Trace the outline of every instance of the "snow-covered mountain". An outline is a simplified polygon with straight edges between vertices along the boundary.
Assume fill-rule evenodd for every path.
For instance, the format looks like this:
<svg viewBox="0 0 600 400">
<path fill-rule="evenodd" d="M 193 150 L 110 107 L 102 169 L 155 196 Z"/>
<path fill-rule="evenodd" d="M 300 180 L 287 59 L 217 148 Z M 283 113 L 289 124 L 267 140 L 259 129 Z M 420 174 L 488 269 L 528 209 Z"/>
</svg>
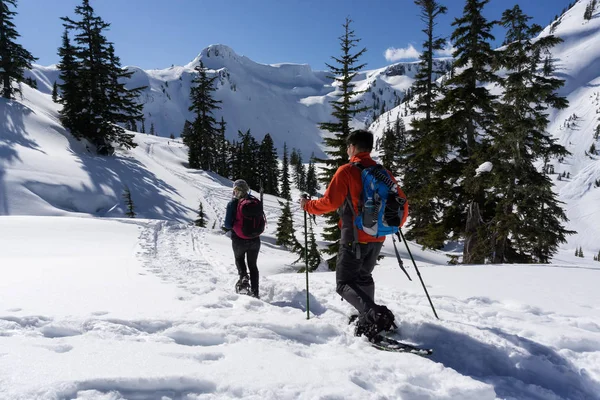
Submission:
<svg viewBox="0 0 600 400">
<path fill-rule="evenodd" d="M 202 61 L 211 76 L 217 75 L 215 99 L 222 101 L 221 108 L 214 113 L 218 121 L 222 116 L 227 124 L 226 135 L 229 140 L 236 139 L 238 130 L 245 132 L 248 128 L 259 141 L 270 132 L 278 149 L 282 151 L 284 142 L 291 148 L 300 149 L 306 160 L 313 151 L 319 158 L 324 156 L 320 147 L 321 137 L 317 124 L 330 120 L 331 109 L 329 103 L 334 97 L 335 88 L 326 71 L 313 71 L 307 64 L 259 64 L 244 56 L 239 55 L 226 45 L 212 45 L 205 49 L 187 65 L 158 70 L 145 70 L 135 67 L 128 67 L 134 74 L 126 86 L 130 88 L 146 86 L 139 99 L 144 105 L 145 133 L 149 132 L 153 123 L 156 135 L 164 137 L 179 136 L 186 119 L 193 120 L 193 115 L 188 109 L 190 105 L 190 90 L 195 73 L 194 68 Z M 386 110 L 398 104 L 403 98 L 417 71 L 417 62 L 394 64 L 384 68 L 363 71 L 356 78 L 357 89 L 367 91 L 359 97 L 372 109 L 357 119 L 365 124 L 381 114 L 382 106 Z M 26 74 L 37 81 L 39 90 L 50 94 L 54 81 L 59 81 L 56 66 L 45 67 L 36 65 Z M 442 68 L 449 68 L 449 60 L 438 60 Z"/>
<path fill-rule="evenodd" d="M 49 93 L 58 73 L 54 67 L 32 69 L 40 90 L 23 85 L 23 97 L 10 101 L 0 98 L 0 400 L 242 399 L 458 399 L 462 400 L 531 399 L 600 400 L 600 293 L 597 288 L 600 263 L 591 259 L 600 249 L 600 189 L 595 187 L 600 161 L 589 151 L 598 117 L 600 84 L 600 17 L 584 22 L 582 16 L 587 1 L 579 1 L 553 29 L 566 40 L 554 53 L 571 107 L 552 116 L 551 132 L 573 152 L 554 171 L 571 173 L 569 177 L 554 180 L 571 220 L 568 227 L 577 231 L 547 265 L 448 266 L 446 254 L 408 243 L 441 320 L 434 318 L 404 244 L 398 249 L 414 281 L 408 282 L 397 266 L 392 240 L 386 240 L 376 272 L 376 301 L 387 305 L 397 317 L 400 339 L 435 349 L 430 359 L 408 354 L 381 353 L 362 338 L 356 338 L 347 322 L 352 308 L 335 294 L 335 273 L 322 269 L 310 275 L 310 296 L 305 292 L 305 276 L 297 273 L 296 255 L 275 244 L 276 222 L 281 212 L 277 197 L 264 195 L 267 224 L 259 258 L 261 301 L 232 292 L 237 276 L 229 240 L 219 229 L 231 194 L 232 181 L 208 172 L 186 168 L 187 150 L 179 140 L 137 133 L 135 150 L 118 150 L 113 158 L 92 155 L 59 124 L 58 110 Z M 258 134 L 272 126 L 302 125 L 314 138 L 289 131 L 271 132 L 278 140 L 307 153 L 321 143 L 316 124 L 328 116 L 327 103 L 334 91 L 324 74 L 299 65 L 259 65 L 222 46 L 211 46 L 198 57 L 220 77 L 217 95 L 224 101 L 223 116 Z M 149 85 L 145 95 L 147 130 L 154 121 L 157 133 L 168 137 L 168 124 L 182 124 L 186 116 L 191 71 L 198 58 L 189 65 L 158 71 L 137 70 L 132 84 Z M 361 74 L 357 80 L 366 100 L 389 99 L 407 89 L 414 75 L 414 64 L 399 64 Z M 130 189 L 138 218 L 125 220 L 124 187 Z M 291 207 L 298 240 L 303 240 L 303 214 L 295 201 Z M 396 107 L 370 126 L 380 134 L 388 115 L 392 121 L 404 110 Z M 208 221 L 207 229 L 191 226 L 201 201 Z M 317 217 L 316 234 L 320 237 L 324 220 Z M 584 259 L 573 255 L 577 247 L 583 247 Z M 310 320 L 306 320 L 307 296 L 310 301 Z"/>
</svg>

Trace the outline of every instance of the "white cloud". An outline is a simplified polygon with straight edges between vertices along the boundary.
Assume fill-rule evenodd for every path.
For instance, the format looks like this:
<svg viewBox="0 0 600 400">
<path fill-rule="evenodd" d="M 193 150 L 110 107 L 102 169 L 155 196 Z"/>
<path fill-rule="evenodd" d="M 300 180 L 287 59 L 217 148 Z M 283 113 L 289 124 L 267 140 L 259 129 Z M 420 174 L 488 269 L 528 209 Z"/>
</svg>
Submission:
<svg viewBox="0 0 600 400">
<path fill-rule="evenodd" d="M 420 55 L 419 51 L 415 49 L 413 45 L 409 44 L 407 48 L 402 48 L 398 49 L 394 48 L 388 48 L 385 52 L 385 57 L 387 61 L 394 62 L 399 60 L 408 59 L 417 59 Z"/>
<path fill-rule="evenodd" d="M 436 51 L 436 55 L 441 56 L 448 56 L 448 57 L 452 56 L 452 55 L 456 49 L 455 47 L 450 44 L 449 43 L 446 47 L 441 50 Z"/>
</svg>

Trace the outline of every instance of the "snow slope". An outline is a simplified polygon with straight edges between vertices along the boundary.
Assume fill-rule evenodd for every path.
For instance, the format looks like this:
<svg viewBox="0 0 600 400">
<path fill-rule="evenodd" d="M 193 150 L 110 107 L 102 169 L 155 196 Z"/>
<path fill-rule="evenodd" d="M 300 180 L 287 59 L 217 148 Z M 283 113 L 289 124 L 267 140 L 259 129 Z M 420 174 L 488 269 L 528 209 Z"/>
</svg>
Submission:
<svg viewBox="0 0 600 400">
<path fill-rule="evenodd" d="M 354 337 L 347 320 L 352 308 L 335 294 L 334 272 L 310 274 L 310 320 L 306 319 L 305 277 L 289 265 L 296 257 L 272 244 L 271 234 L 264 238 L 259 261 L 261 276 L 261 301 L 232 292 L 236 278 L 229 238 L 215 231 L 166 221 L 14 216 L 0 218 L 0 263 L 2 270 L 0 305 L 0 399 L 346 399 L 600 399 L 600 295 L 597 289 L 598 269 L 557 266 L 503 266 L 449 267 L 427 264 L 428 253 L 421 254 L 421 271 L 441 320 L 435 320 L 418 282 L 408 282 L 391 257 L 385 258 L 375 272 L 378 300 L 388 305 L 400 320 L 399 338 L 436 349 L 430 359 L 408 354 L 383 353 L 370 347 L 366 339 Z"/>
<path fill-rule="evenodd" d="M 446 255 L 410 246 L 441 320 L 435 319 L 404 247 L 399 248 L 414 282 L 408 282 L 398 268 L 390 241 L 383 248 L 384 258 L 376 270 L 377 300 L 389 306 L 399 318 L 400 339 L 435 348 L 433 358 L 383 353 L 371 348 L 364 339 L 354 337 L 346 321 L 352 309 L 335 294 L 334 273 L 322 271 L 310 275 L 310 320 L 306 320 L 305 276 L 297 273 L 296 256 L 275 245 L 276 222 L 280 212 L 276 197 L 264 196 L 268 222 L 259 259 L 262 301 L 233 293 L 236 276 L 229 240 L 219 229 L 231 191 L 231 181 L 209 173 L 185 169 L 186 149 L 176 141 L 137 133 L 138 148 L 107 158 L 88 154 L 83 143 L 74 141 L 58 124 L 56 107 L 49 96 L 24 86 L 24 100 L 13 101 L 0 100 L 0 155 L 0 345 L 0 400 L 9 399 L 385 399 L 600 399 L 600 302 L 597 285 L 600 263 L 574 257 L 569 247 L 561 250 L 551 265 L 450 267 Z M 120 219 L 126 211 L 121 197 L 125 184 L 131 189 L 139 219 Z M 205 207 L 209 229 L 191 227 L 200 200 Z M 298 237 L 302 240 L 302 215 L 296 203 L 292 205 Z M 318 219 L 317 234 L 325 225 Z"/>
<path fill-rule="evenodd" d="M 591 258 L 598 250 L 600 215 L 597 196 L 598 161 L 582 153 L 589 147 L 598 80 L 593 65 L 599 17 L 582 24 L 581 1 L 564 16 L 555 33 L 571 34 L 572 46 L 587 40 L 589 49 L 568 55 L 568 43 L 554 55 L 562 62 L 571 108 L 553 117 L 552 133 L 569 146 L 574 155 L 555 165 L 556 172 L 568 171 L 572 176 L 555 182 L 571 219 L 569 227 L 577 232 L 548 265 L 447 266 L 447 256 L 409 244 L 441 320 L 435 320 L 404 245 L 399 249 L 413 281 L 409 283 L 398 268 L 389 239 L 382 252 L 386 256 L 376 269 L 377 301 L 388 305 L 399 319 L 400 339 L 436 349 L 431 359 L 405 354 L 381 353 L 353 334 L 347 320 L 352 308 L 335 294 L 335 274 L 322 269 L 310 275 L 310 320 L 306 319 L 305 275 L 297 274 L 296 256 L 275 245 L 276 222 L 280 212 L 276 197 L 265 195 L 265 208 L 269 224 L 263 237 L 259 262 L 262 300 L 236 295 L 233 290 L 236 279 L 229 238 L 219 231 L 233 182 L 210 173 L 186 168 L 187 150 L 178 140 L 136 133 L 138 147 L 109 158 L 94 156 L 58 124 L 57 106 L 49 97 L 52 68 L 35 69 L 42 92 L 23 86 L 23 99 L 0 102 L 0 400 L 31 399 L 377 399 L 600 399 L 600 295 L 597 289 L 600 264 Z M 307 109 L 323 107 L 332 91 L 316 84 L 324 77 L 298 65 L 259 66 L 225 48 L 211 47 L 200 56 L 226 82 L 248 70 L 243 85 L 263 85 L 267 99 L 279 90 Z M 161 71 L 137 71 L 136 80 L 152 82 L 150 93 L 163 100 L 160 82 L 177 82 L 192 65 Z M 360 75 L 359 85 L 373 79 L 376 87 L 408 84 L 411 76 L 390 74 L 384 69 Z M 122 196 L 125 186 L 131 189 L 138 219 L 122 219 L 126 211 Z M 201 200 L 207 215 L 208 229 L 191 226 Z M 303 215 L 295 202 L 292 206 L 298 238 L 302 240 Z M 574 257 L 574 248 L 582 245 L 586 258 Z M 186 102 L 182 93 L 168 115 Z M 317 234 L 323 228 L 323 219 L 317 219 Z M 293 134 L 279 136 L 290 144 Z M 284 91 L 288 78 L 296 83 Z M 390 111 L 392 121 L 400 109 Z M 230 89 L 232 97 L 243 91 Z"/>
</svg>

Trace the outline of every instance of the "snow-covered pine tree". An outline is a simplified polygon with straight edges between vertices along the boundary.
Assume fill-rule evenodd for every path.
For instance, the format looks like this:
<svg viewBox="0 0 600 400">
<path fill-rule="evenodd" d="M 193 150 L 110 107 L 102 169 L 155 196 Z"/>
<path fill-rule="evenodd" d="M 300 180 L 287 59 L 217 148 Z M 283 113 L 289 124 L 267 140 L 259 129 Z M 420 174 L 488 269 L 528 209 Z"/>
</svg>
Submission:
<svg viewBox="0 0 600 400">
<path fill-rule="evenodd" d="M 214 150 L 215 139 L 217 135 L 217 122 L 213 114 L 214 110 L 220 109 L 220 105 L 221 101 L 215 100 L 213 94 L 216 90 L 214 83 L 218 76 L 209 77 L 207 71 L 202 61 L 194 68 L 196 75 L 192 82 L 195 86 L 191 88 L 190 93 L 191 105 L 188 111 L 193 111 L 195 115 L 195 119 L 192 124 L 192 129 L 191 134 L 184 139 L 184 143 L 189 147 L 189 164 L 190 168 L 209 170 L 214 170 L 216 152 Z"/>
<path fill-rule="evenodd" d="M 20 36 L 16 29 L 15 25 L 12 21 L 17 12 L 8 7 L 17 8 L 16 0 L 0 0 L 0 83 L 2 86 L 2 97 L 8 99 L 12 99 L 15 93 L 20 93 L 20 89 L 12 86 L 13 82 L 19 83 L 24 81 L 24 73 L 25 69 L 31 69 L 31 64 L 37 59 L 28 51 L 15 41 Z"/>
<path fill-rule="evenodd" d="M 220 176 L 228 177 L 230 172 L 230 167 L 228 163 L 228 155 L 230 148 L 230 144 L 225 135 L 226 131 L 226 123 L 222 115 L 222 117 L 218 124 L 218 127 L 216 141 L 216 153 L 215 157 L 216 165 L 216 171 Z"/>
<path fill-rule="evenodd" d="M 260 145 L 252 135 L 250 129 L 245 132 L 238 131 L 239 147 L 238 157 L 240 170 L 238 175 L 235 176 L 236 179 L 244 179 L 250 187 L 258 187 L 260 183 L 259 181 L 260 177 L 259 173 L 260 167 L 259 163 L 257 163 L 257 156 L 259 152 Z"/>
<path fill-rule="evenodd" d="M 58 50 L 60 61 L 57 66 L 60 72 L 59 75 L 62 83 L 57 85 L 61 91 L 61 95 L 56 102 L 63 105 L 59 112 L 62 125 L 66 128 L 70 130 L 72 135 L 78 139 L 82 138 L 82 133 L 76 128 L 82 123 L 78 120 L 83 116 L 77 110 L 79 98 L 81 97 L 81 89 L 78 82 L 78 63 L 75 49 L 72 45 L 68 33 L 66 27 L 62 36 L 62 45 Z"/>
<path fill-rule="evenodd" d="M 279 201 L 279 203 L 282 208 L 282 212 L 279 218 L 277 223 L 276 236 L 276 244 L 281 245 L 285 247 L 289 250 L 292 250 L 296 248 L 298 244 L 298 242 L 294 235 L 293 218 L 290 206 L 290 199 L 285 202 L 286 203 Z"/>
<path fill-rule="evenodd" d="M 54 102 L 58 102 L 58 90 L 57 83 L 58 82 L 54 81 L 52 89 L 52 94 L 51 92 L 52 99 Z"/>
<path fill-rule="evenodd" d="M 199 201 L 199 207 L 197 219 L 194 222 L 195 226 L 200 227 L 206 227 L 206 222 L 205 215 L 203 209 L 203 205 L 202 201 Z"/>
<path fill-rule="evenodd" d="M 318 180 L 316 172 L 315 163 L 315 157 L 313 152 L 312 154 L 309 163 L 306 180 L 306 192 L 312 197 L 317 195 L 317 191 L 320 187 L 318 183 Z"/>
<path fill-rule="evenodd" d="M 259 175 L 262 179 L 262 186 L 265 193 L 271 194 L 277 196 L 279 193 L 278 187 L 279 183 L 279 166 L 276 149 L 271 135 L 267 133 L 261 142 L 258 154 L 258 161 Z"/>
<path fill-rule="evenodd" d="M 496 209 L 490 224 L 492 257 L 492 262 L 498 263 L 511 262 L 532 262 L 547 263 L 560 244 L 566 241 L 565 237 L 572 232 L 565 229 L 563 224 L 567 219 L 554 191 L 545 165 L 541 170 L 536 167 L 536 162 L 543 161 L 547 165 L 549 158 L 567 155 L 568 151 L 547 133 L 549 108 L 562 109 L 567 106 L 567 100 L 557 94 L 557 90 L 563 85 L 563 81 L 547 74 L 553 71 L 543 59 L 550 49 L 563 40 L 551 35 L 537 38 L 543 28 L 527 24 L 531 18 L 523 13 L 518 5 L 503 13 L 500 23 L 508 29 L 503 49 L 499 53 L 499 67 L 508 71 L 500 83 L 504 90 L 497 108 L 498 129 L 490 133 L 493 141 L 490 154 L 495 168 L 491 173 L 493 181 L 489 193 L 493 196 Z"/>
<path fill-rule="evenodd" d="M 323 260 L 319 251 L 313 226 L 313 218 L 307 218 L 308 220 L 307 224 L 308 254 L 306 254 L 306 247 L 299 241 L 296 242 L 292 250 L 300 256 L 294 263 L 302 262 L 305 265 L 297 272 L 302 273 L 306 272 L 306 264 L 308 264 L 308 271 L 311 272 L 315 271 Z M 308 255 L 308 263 L 306 261 Z"/>
<path fill-rule="evenodd" d="M 297 150 L 296 153 L 296 157 L 295 162 L 291 162 L 292 167 L 294 172 L 294 181 L 298 190 L 302 192 L 306 192 L 306 169 L 303 162 L 301 151 Z"/>
<path fill-rule="evenodd" d="M 130 218 L 135 218 L 135 215 L 136 216 L 134 203 L 132 199 L 131 192 L 128 186 L 126 185 L 124 189 L 123 196 L 127 210 L 127 211 L 125 215 Z"/>
<path fill-rule="evenodd" d="M 368 50 L 364 47 L 353 54 L 353 49 L 358 46 L 360 39 L 356 38 L 355 32 L 350 28 L 352 20 L 347 17 L 343 25 L 344 33 L 338 38 L 342 52 L 339 57 L 331 56 L 337 65 L 327 64 L 329 71 L 329 78 L 335 81 L 338 89 L 335 93 L 336 99 L 330 102 L 332 109 L 332 121 L 320 123 L 320 129 L 330 132 L 332 136 L 325 136 L 323 140 L 325 145 L 329 148 L 326 152 L 330 157 L 319 161 L 325 164 L 320 180 L 327 185 L 338 168 L 347 162 L 347 149 L 346 140 L 351 130 L 350 122 L 355 115 L 367 111 L 369 107 L 360 107 L 360 100 L 356 100 L 356 95 L 363 92 L 355 89 L 352 79 L 367 65 L 359 63 L 360 57 Z M 339 247 L 340 231 L 337 224 L 339 219 L 338 214 L 334 212 L 327 215 L 327 225 L 324 229 L 323 238 L 331 243 L 324 252 L 333 256 L 328 261 L 330 269 L 334 270 Z"/>
<path fill-rule="evenodd" d="M 597 0 L 590 0 L 590 1 L 586 7 L 584 14 L 584 19 L 587 20 L 591 20 L 593 16 L 597 4 Z"/>
<path fill-rule="evenodd" d="M 435 0 L 415 0 L 415 4 L 420 7 L 420 19 L 424 25 L 423 33 L 426 35 L 418 69 L 412 89 L 413 102 L 411 111 L 419 114 L 411 121 L 412 129 L 409 133 L 406 146 L 403 150 L 404 159 L 402 165 L 404 190 L 409 193 L 410 213 L 409 231 L 406 236 L 424 247 L 437 249 L 442 247 L 446 238 L 446 233 L 438 217 L 445 205 L 439 200 L 446 196 L 438 191 L 444 189 L 439 180 L 434 179 L 434 173 L 440 170 L 438 162 L 446 158 L 446 147 L 437 138 L 445 133 L 435 106 L 442 89 L 435 79 L 445 72 L 437 68 L 434 58 L 434 53 L 442 49 L 446 41 L 434 31 L 438 18 L 447 12 L 447 8 Z M 397 120 L 403 120 L 398 116 Z"/>
<path fill-rule="evenodd" d="M 124 83 L 133 73 L 122 70 L 119 59 L 115 54 L 113 45 L 102 33 L 111 26 L 97 16 L 87 0 L 82 0 L 82 5 L 76 7 L 74 12 L 79 19 L 75 20 L 68 17 L 62 17 L 66 31 L 63 37 L 63 46 L 58 50 L 72 60 L 61 59 L 61 65 L 66 65 L 70 70 L 60 72 L 70 75 L 69 80 L 62 85 L 62 101 L 64 105 L 62 112 L 62 121 L 76 138 L 85 138 L 96 147 L 96 151 L 101 155 L 111 155 L 114 151 L 113 143 L 128 148 L 137 146 L 132 140 L 133 135 L 126 133 L 119 123 L 125 124 L 132 119 L 141 117 L 142 105 L 134 102 L 142 88 L 127 90 Z M 74 46 L 68 39 L 68 32 L 74 32 Z"/>
<path fill-rule="evenodd" d="M 485 176 L 477 176 L 475 171 L 486 159 L 488 154 L 485 139 L 494 125 L 495 98 L 483 84 L 498 81 L 489 64 L 494 60 L 495 54 L 489 43 L 495 39 L 490 32 L 495 22 L 488 22 L 481 12 L 489 0 L 466 0 L 463 15 L 451 24 L 456 28 L 450 37 L 456 49 L 453 55 L 455 59 L 453 66 L 455 73 L 446 81 L 445 92 L 437 104 L 437 114 L 443 117 L 435 131 L 436 147 L 429 157 L 435 156 L 437 160 L 436 168 L 430 177 L 435 186 L 434 197 L 439 199 L 441 219 L 438 226 L 442 227 L 445 236 L 453 235 L 448 239 L 455 240 L 464 239 L 463 263 L 468 264 L 483 263 L 490 251 L 486 228 L 483 224 L 492 205 L 486 202 Z"/>
<path fill-rule="evenodd" d="M 291 186 L 289 172 L 289 162 L 287 145 L 288 144 L 284 143 L 282 164 L 281 179 L 281 188 L 280 192 L 283 199 L 291 200 Z"/>
</svg>

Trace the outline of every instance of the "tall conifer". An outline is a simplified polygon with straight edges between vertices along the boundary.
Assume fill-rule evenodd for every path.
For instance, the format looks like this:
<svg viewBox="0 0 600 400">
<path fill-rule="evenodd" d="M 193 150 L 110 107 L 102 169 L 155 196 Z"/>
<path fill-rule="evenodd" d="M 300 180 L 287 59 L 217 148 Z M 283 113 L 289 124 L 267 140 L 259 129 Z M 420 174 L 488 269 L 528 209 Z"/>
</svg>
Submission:
<svg viewBox="0 0 600 400">
<path fill-rule="evenodd" d="M 338 57 L 332 56 L 335 64 L 326 64 L 329 69 L 329 77 L 338 85 L 335 94 L 336 99 L 330 102 L 332 109 L 332 121 L 319 124 L 321 129 L 329 132 L 330 136 L 325 136 L 323 140 L 328 149 L 326 153 L 331 157 L 319 161 L 325 164 L 321 178 L 322 183 L 328 184 L 337 169 L 348 162 L 346 139 L 350 133 L 352 117 L 367 110 L 370 107 L 360 107 L 360 100 L 356 100 L 356 95 L 364 92 L 355 89 L 355 84 L 351 81 L 366 64 L 359 63 L 360 58 L 366 51 L 366 47 L 354 52 L 354 48 L 358 46 L 360 39 L 356 38 L 355 32 L 350 28 L 352 20 L 347 17 L 343 25 L 344 33 L 339 38 L 342 54 Z M 335 255 L 328 260 L 331 269 L 335 269 L 335 261 L 339 247 L 340 231 L 337 224 L 339 219 L 338 213 L 328 213 L 328 225 L 324 230 L 323 238 L 333 243 L 324 252 Z"/>
<path fill-rule="evenodd" d="M 411 123 L 412 127 L 406 148 L 402 149 L 405 157 L 402 164 L 404 174 L 403 187 L 408 196 L 411 210 L 411 216 L 409 224 L 410 229 L 407 236 L 425 247 L 432 248 L 441 248 L 444 243 L 445 234 L 438 222 L 437 216 L 441 207 L 436 191 L 440 188 L 439 182 L 434 179 L 434 172 L 439 170 L 438 161 L 445 156 L 445 148 L 440 146 L 434 131 L 441 128 L 439 123 L 440 118 L 435 109 L 436 103 L 442 90 L 435 80 L 444 72 L 434 61 L 434 53 L 444 48 L 445 40 L 435 33 L 435 28 L 439 17 L 447 12 L 447 8 L 435 0 L 415 0 L 414 3 L 421 8 L 420 18 L 425 26 L 422 31 L 426 36 L 420 58 L 419 69 L 415 77 L 415 82 L 412 87 L 412 96 L 414 100 L 412 112 L 417 114 Z M 398 116 L 397 121 L 402 119 Z"/>
<path fill-rule="evenodd" d="M 217 123 L 213 113 L 215 109 L 220 109 L 220 101 L 214 99 L 213 94 L 216 90 L 214 83 L 218 76 L 209 77 L 206 69 L 201 61 L 195 68 L 197 74 L 192 82 L 195 86 L 191 88 L 190 96 L 192 103 L 188 110 L 195 112 L 196 117 L 193 122 L 191 134 L 184 139 L 184 143 L 189 147 L 189 164 L 190 168 L 201 168 L 205 170 L 214 170 L 215 158 L 214 146 L 218 131 L 216 127 Z"/>
<path fill-rule="evenodd" d="M 63 36 L 63 46 L 58 50 L 61 57 L 61 77 L 63 77 L 62 94 L 63 109 L 61 113 L 62 121 L 76 138 L 86 138 L 95 146 L 98 154 L 109 155 L 113 153 L 115 143 L 126 148 L 136 147 L 131 134 L 127 134 L 119 124 L 126 124 L 133 119 L 140 118 L 142 106 L 135 101 L 142 88 L 127 90 L 124 82 L 134 73 L 122 70 L 119 59 L 115 54 L 113 45 L 103 34 L 111 25 L 96 15 L 88 0 L 82 0 L 82 4 L 76 7 L 74 12 L 78 20 L 67 17 L 62 18 L 66 31 Z M 69 40 L 69 32 L 74 32 L 74 45 Z"/>
<path fill-rule="evenodd" d="M 31 64 L 37 59 L 28 51 L 15 41 L 20 36 L 12 20 L 17 13 L 8 7 L 16 8 L 17 0 L 0 0 L 0 83 L 2 86 L 2 97 L 9 99 L 13 98 L 14 93 L 20 93 L 20 89 L 12 87 L 13 82 L 18 83 L 24 81 L 24 73 L 25 69 L 31 69 Z"/>
<path fill-rule="evenodd" d="M 273 139 L 269 133 L 267 133 L 261 142 L 258 154 L 258 159 L 259 177 L 261 177 L 263 190 L 266 193 L 278 196 L 279 192 L 278 188 L 279 180 L 279 168 L 277 155 L 277 151 L 274 145 Z"/>
<path fill-rule="evenodd" d="M 504 46 L 500 53 L 499 67 L 508 71 L 502 82 L 504 90 L 498 110 L 499 125 L 493 136 L 492 154 L 494 158 L 493 180 L 492 190 L 497 199 L 496 212 L 490 225 L 492 233 L 492 261 L 497 263 L 510 262 L 537 262 L 546 263 L 557 250 L 559 244 L 566 242 L 566 235 L 574 233 L 565 229 L 563 225 L 567 218 L 552 188 L 552 182 L 547 175 L 547 168 L 536 168 L 537 161 L 546 163 L 552 157 L 566 156 L 568 151 L 547 133 L 549 108 L 562 109 L 567 107 L 567 100 L 556 93 L 565 82 L 552 76 L 552 68 L 543 58 L 551 48 L 563 40 L 552 35 L 537 38 L 542 29 L 539 25 L 527 23 L 531 18 L 523 13 L 517 5 L 503 13 L 501 23 L 507 30 Z"/>
<path fill-rule="evenodd" d="M 437 165 L 431 179 L 437 187 L 436 193 L 440 199 L 441 228 L 446 236 L 452 232 L 451 240 L 464 239 L 463 263 L 483 263 L 490 249 L 486 230 L 483 224 L 489 210 L 493 205 L 486 203 L 485 176 L 476 176 L 476 170 L 487 156 L 485 139 L 493 127 L 495 117 L 494 112 L 495 98 L 484 85 L 498 80 L 490 68 L 495 56 L 490 44 L 494 37 L 490 32 L 494 24 L 486 20 L 482 13 L 484 7 L 490 0 L 466 0 L 463 15 L 451 24 L 456 27 L 451 37 L 456 49 L 453 55 L 455 72 L 446 82 L 445 94 L 437 103 L 437 113 L 446 117 L 434 131 L 435 150 L 430 156 L 436 157 Z"/>
<path fill-rule="evenodd" d="M 281 192 L 280 190 L 281 195 L 284 199 L 291 200 L 291 192 L 289 170 L 289 163 L 287 145 L 288 144 L 284 143 L 282 164 L 281 181 L 282 181 L 281 186 Z"/>
</svg>

